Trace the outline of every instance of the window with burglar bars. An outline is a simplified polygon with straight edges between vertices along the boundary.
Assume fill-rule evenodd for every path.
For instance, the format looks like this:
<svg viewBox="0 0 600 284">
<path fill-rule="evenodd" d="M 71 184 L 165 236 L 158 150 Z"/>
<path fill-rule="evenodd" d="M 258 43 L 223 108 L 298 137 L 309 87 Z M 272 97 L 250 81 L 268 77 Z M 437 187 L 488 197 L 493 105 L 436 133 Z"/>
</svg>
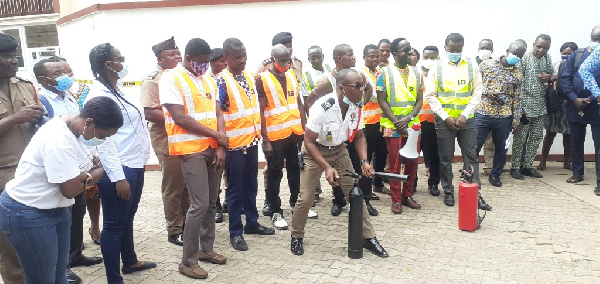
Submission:
<svg viewBox="0 0 600 284">
<path fill-rule="evenodd" d="M 44 14 L 56 13 L 59 11 L 55 11 L 54 4 L 54 0 L 0 0 L 0 18 L 31 15 Z"/>
</svg>

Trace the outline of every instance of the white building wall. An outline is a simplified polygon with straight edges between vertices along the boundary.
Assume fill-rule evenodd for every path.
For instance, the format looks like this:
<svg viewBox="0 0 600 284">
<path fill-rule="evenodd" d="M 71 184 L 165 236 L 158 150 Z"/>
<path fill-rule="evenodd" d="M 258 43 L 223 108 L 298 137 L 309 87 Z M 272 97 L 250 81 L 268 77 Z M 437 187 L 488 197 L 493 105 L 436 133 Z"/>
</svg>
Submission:
<svg viewBox="0 0 600 284">
<path fill-rule="evenodd" d="M 126 58 L 130 72 L 125 80 L 142 80 L 152 70 L 156 62 L 151 46 L 173 35 L 182 53 L 188 40 L 196 36 L 207 40 L 212 47 L 221 47 L 224 40 L 229 37 L 237 37 L 246 45 L 248 56 L 248 69 L 254 72 L 260 62 L 270 56 L 271 38 L 279 31 L 290 31 L 294 37 L 294 55 L 308 65 L 306 51 L 310 45 L 319 45 L 323 48 L 327 63 L 332 64 L 331 50 L 336 44 L 347 43 L 353 47 L 357 56 L 357 65 L 362 65 L 362 49 L 367 44 L 376 44 L 382 38 L 406 37 L 419 52 L 427 45 L 436 45 L 443 50 L 445 36 L 452 32 L 460 32 L 465 38 L 464 55 L 475 57 L 480 39 L 491 38 L 495 44 L 495 57 L 503 54 L 510 42 L 519 38 L 526 39 L 530 48 L 537 34 L 544 33 L 552 35 L 553 43 L 550 53 L 554 60 L 560 59 L 558 49 L 563 42 L 573 41 L 582 47 L 588 46 L 590 31 L 595 25 L 599 25 L 597 14 L 600 9 L 600 1 L 580 0 L 567 2 L 554 0 L 501 1 L 489 0 L 454 0 L 450 1 L 354 0 L 338 1 L 316 0 L 266 3 L 127 10 L 102 11 L 62 25 L 58 27 L 62 55 L 68 59 L 78 78 L 91 79 L 88 57 L 90 49 L 98 43 L 109 42 L 118 48 Z M 132 101 L 138 101 L 138 88 L 132 87 L 125 90 Z M 563 153 L 559 137 L 551 153 Z M 590 136 L 586 144 L 587 152 L 594 152 Z M 95 0 L 102 3 L 119 2 L 115 0 Z M 81 0 L 86 4 L 91 0 Z M 378 16 L 383 13 L 388 17 Z"/>
</svg>

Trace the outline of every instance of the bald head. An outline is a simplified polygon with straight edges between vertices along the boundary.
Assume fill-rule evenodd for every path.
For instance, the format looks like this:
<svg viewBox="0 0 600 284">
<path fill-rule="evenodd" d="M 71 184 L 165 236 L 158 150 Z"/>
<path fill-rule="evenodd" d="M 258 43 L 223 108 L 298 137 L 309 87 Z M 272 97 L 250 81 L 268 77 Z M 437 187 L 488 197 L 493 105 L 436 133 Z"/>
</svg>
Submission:
<svg viewBox="0 0 600 284">
<path fill-rule="evenodd" d="M 591 40 L 595 42 L 600 42 L 600 26 L 597 26 L 593 28 L 591 32 Z"/>
<path fill-rule="evenodd" d="M 271 56 L 275 57 L 279 57 L 287 55 L 290 55 L 291 57 L 291 54 L 288 48 L 282 44 L 278 44 L 274 45 L 271 52 Z"/>
<path fill-rule="evenodd" d="M 520 58 L 522 58 L 527 48 L 525 44 L 521 41 L 519 40 L 515 40 L 510 44 L 508 50 L 507 48 L 507 53 L 509 54 L 511 53 L 515 55 Z"/>
</svg>

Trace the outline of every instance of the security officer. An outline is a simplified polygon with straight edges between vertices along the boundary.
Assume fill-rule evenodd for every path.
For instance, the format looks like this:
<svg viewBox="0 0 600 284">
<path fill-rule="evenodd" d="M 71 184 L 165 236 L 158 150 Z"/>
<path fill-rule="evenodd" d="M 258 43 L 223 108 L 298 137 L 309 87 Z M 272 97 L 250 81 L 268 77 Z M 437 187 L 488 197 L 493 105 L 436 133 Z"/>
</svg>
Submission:
<svg viewBox="0 0 600 284">
<path fill-rule="evenodd" d="M 364 121 L 362 107 L 363 94 L 365 89 L 365 79 L 358 71 L 348 68 L 339 71 L 336 78 L 336 87 L 335 92 L 326 95 L 317 101 L 311 109 L 311 115 L 305 129 L 304 146 L 302 150 L 305 166 L 301 174 L 301 188 L 293 217 L 291 235 L 291 250 L 293 254 L 301 256 L 304 252 L 303 245 L 304 229 L 307 219 L 309 209 L 312 205 L 316 186 L 323 171 L 327 180 L 332 187 L 340 187 L 346 198 L 353 186 L 352 178 L 342 175 L 347 171 L 354 171 L 344 141 L 355 142 L 357 152 L 361 160 L 362 175 L 372 177 L 375 172 L 367 160 L 367 152 L 366 141 L 362 128 Z M 363 207 L 363 246 L 379 257 L 388 257 L 387 253 L 377 240 L 366 207 Z"/>
<path fill-rule="evenodd" d="M 31 139 L 33 131 L 32 123 L 37 122 L 44 110 L 39 101 L 34 87 L 32 83 L 23 79 L 15 77 L 19 66 L 19 62 L 16 56 L 16 50 L 19 44 L 15 39 L 8 35 L 0 33 L 0 146 L 0 193 L 4 190 L 6 183 L 13 178 L 19 161 L 27 145 Z M 14 249 L 1 231 L 0 234 L 0 274 L 4 283 L 25 283 L 25 278 Z"/>
<path fill-rule="evenodd" d="M 186 213 L 189 207 L 189 197 L 184 178 L 182 173 L 180 160 L 179 156 L 175 156 L 169 155 L 167 133 L 165 129 L 164 114 L 160 104 L 158 83 L 164 70 L 171 69 L 177 66 L 182 60 L 181 54 L 174 40 L 174 36 L 151 47 L 157 59 L 157 65 L 155 70 L 148 75 L 147 79 L 142 82 L 140 96 L 141 104 L 144 108 L 145 117 L 149 122 L 148 126 L 150 134 L 151 143 L 161 166 L 162 176 L 161 190 L 168 235 L 167 240 L 174 244 L 183 246 L 183 227 Z"/>
<path fill-rule="evenodd" d="M 445 40 L 446 57 L 439 59 L 429 71 L 426 81 L 426 97 L 435 115 L 436 133 L 438 142 L 440 161 L 440 176 L 442 187 L 445 193 L 444 204 L 451 207 L 455 205 L 452 165 L 454 155 L 455 139 L 458 139 L 458 143 L 461 149 L 465 170 L 473 166 L 475 180 L 480 186 L 478 157 L 476 153 L 477 141 L 477 131 L 474 120 L 474 110 L 481 100 L 482 88 L 482 79 L 478 66 L 471 59 L 461 56 L 464 45 L 464 37 L 457 33 L 450 33 Z M 479 195 L 479 209 L 491 210 L 491 208 Z"/>
</svg>

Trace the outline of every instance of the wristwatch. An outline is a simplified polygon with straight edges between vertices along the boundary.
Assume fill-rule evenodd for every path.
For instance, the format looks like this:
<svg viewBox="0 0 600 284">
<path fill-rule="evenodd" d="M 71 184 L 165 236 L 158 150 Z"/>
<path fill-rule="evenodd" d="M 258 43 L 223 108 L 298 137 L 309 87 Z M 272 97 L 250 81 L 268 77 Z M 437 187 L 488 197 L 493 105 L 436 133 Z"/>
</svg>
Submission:
<svg viewBox="0 0 600 284">
<path fill-rule="evenodd" d="M 363 163 L 368 163 L 370 162 L 366 159 L 364 159 L 360 161 L 361 166 Z"/>
<path fill-rule="evenodd" d="M 92 187 L 93 187 L 93 176 L 89 173 L 87 173 L 87 177 L 85 181 L 85 188 L 88 189 Z"/>
</svg>

